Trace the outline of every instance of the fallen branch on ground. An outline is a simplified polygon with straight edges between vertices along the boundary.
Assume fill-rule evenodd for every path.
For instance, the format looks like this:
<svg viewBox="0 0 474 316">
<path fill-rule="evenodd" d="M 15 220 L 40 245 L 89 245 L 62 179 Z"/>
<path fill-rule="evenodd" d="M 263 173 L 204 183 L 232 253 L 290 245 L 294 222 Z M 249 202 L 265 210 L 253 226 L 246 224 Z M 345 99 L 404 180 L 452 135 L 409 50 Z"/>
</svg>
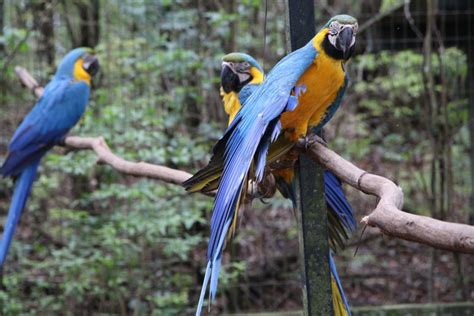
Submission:
<svg viewBox="0 0 474 316">
<path fill-rule="evenodd" d="M 474 254 L 474 227 L 469 225 L 446 222 L 423 216 L 415 215 L 401 211 L 403 203 L 403 191 L 391 181 L 383 177 L 371 174 L 357 167 L 320 143 L 314 138 L 307 150 L 304 146 L 298 146 L 298 150 L 303 151 L 312 159 L 320 163 L 335 174 L 343 181 L 361 191 L 378 197 L 379 201 L 374 211 L 363 218 L 362 222 L 380 229 L 384 234 L 402 239 L 417 242 L 441 249 Z M 143 162 L 130 162 L 114 154 L 109 148 L 102 137 L 88 138 L 69 136 L 63 141 L 67 147 L 78 149 L 91 149 L 97 154 L 99 163 L 106 164 L 123 174 L 160 180 L 168 183 L 179 184 L 192 175 L 186 172 Z M 34 91 L 39 98 L 43 91 L 36 81 L 24 68 L 16 67 L 15 72 L 25 86 Z"/>
</svg>

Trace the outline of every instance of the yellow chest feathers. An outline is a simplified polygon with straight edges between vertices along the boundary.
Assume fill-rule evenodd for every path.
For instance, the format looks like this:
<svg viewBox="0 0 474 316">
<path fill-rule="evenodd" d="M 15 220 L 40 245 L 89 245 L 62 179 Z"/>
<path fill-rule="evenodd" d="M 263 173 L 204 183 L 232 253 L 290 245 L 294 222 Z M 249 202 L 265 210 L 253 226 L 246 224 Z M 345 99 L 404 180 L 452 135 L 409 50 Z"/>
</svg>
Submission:
<svg viewBox="0 0 474 316">
<path fill-rule="evenodd" d="M 300 78 L 297 83 L 297 86 L 305 86 L 307 90 L 298 97 L 298 105 L 294 111 L 283 113 L 281 119 L 282 127 L 287 130 L 289 137 L 293 140 L 306 135 L 308 127 L 316 126 L 323 118 L 328 108 L 335 99 L 340 89 L 344 83 L 345 74 L 341 62 L 334 59 L 325 54 L 321 46 L 322 41 L 321 32 L 314 38 L 315 46 L 319 53 L 312 64 Z"/>
<path fill-rule="evenodd" d="M 226 93 L 224 92 L 222 88 L 221 89 L 221 95 L 223 99 L 224 107 L 225 111 L 229 116 L 229 120 L 228 124 L 230 125 L 241 106 L 238 94 L 234 92 Z"/>
</svg>

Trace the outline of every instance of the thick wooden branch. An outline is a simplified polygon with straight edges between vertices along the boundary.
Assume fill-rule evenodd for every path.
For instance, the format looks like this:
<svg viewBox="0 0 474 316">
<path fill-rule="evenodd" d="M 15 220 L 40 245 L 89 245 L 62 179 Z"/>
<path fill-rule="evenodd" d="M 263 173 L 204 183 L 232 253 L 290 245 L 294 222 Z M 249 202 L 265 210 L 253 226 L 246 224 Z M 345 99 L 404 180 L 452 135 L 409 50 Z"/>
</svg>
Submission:
<svg viewBox="0 0 474 316">
<path fill-rule="evenodd" d="M 166 182 L 180 185 L 184 181 L 191 177 L 191 174 L 180 170 L 174 169 L 164 166 L 157 165 L 144 162 L 130 162 L 114 154 L 110 149 L 103 138 L 104 137 L 85 137 L 69 136 L 65 138 L 64 143 L 67 147 L 77 149 L 90 149 L 94 151 L 98 158 L 97 163 L 109 165 L 117 171 L 123 174 L 139 177 L 144 177 L 159 180 Z"/>
<path fill-rule="evenodd" d="M 22 67 L 16 66 L 14 70 L 16 74 L 20 79 L 24 86 L 28 88 L 30 90 L 39 98 L 43 95 L 44 91 L 44 88 L 39 85 L 35 78 L 32 77 L 26 69 Z"/>
<path fill-rule="evenodd" d="M 384 234 L 395 237 L 428 245 L 436 248 L 474 254 L 474 226 L 447 222 L 438 220 L 428 217 L 402 212 L 403 200 L 402 189 L 386 178 L 369 173 L 357 167 L 320 143 L 314 140 L 307 153 L 311 158 L 318 161 L 325 167 L 330 170 L 342 180 L 357 189 L 369 194 L 377 196 L 379 200 L 375 210 L 363 218 L 362 222 L 380 229 Z"/>
<path fill-rule="evenodd" d="M 378 197 L 379 201 L 375 209 L 367 216 L 363 217 L 362 222 L 380 229 L 384 234 L 395 237 L 428 245 L 437 248 L 466 253 L 474 254 L 474 227 L 469 225 L 446 222 L 423 216 L 402 212 L 403 200 L 403 194 L 401 189 L 391 181 L 383 177 L 371 174 L 357 167 L 320 143 L 315 135 L 313 138 L 309 146 L 298 146 L 298 150 L 304 150 L 310 158 L 319 162 L 325 167 L 333 172 L 343 181 L 361 191 Z M 78 149 L 92 149 L 98 157 L 98 162 L 109 165 L 121 173 L 134 176 L 155 179 L 174 184 L 180 184 L 192 175 L 186 172 L 143 162 L 130 162 L 114 154 L 109 148 L 102 137 L 89 138 L 70 136 L 63 141 L 67 147 Z M 39 98 L 43 91 L 36 81 L 24 68 L 16 67 L 15 71 L 24 85 L 33 91 Z"/>
</svg>

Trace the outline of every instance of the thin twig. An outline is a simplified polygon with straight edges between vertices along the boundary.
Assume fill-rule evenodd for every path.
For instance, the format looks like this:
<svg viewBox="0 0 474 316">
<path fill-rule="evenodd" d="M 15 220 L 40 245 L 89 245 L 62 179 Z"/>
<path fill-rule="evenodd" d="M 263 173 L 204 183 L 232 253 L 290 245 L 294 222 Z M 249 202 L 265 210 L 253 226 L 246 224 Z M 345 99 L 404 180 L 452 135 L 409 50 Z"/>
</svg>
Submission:
<svg viewBox="0 0 474 316">
<path fill-rule="evenodd" d="M 405 0 L 404 7 L 404 13 L 405 17 L 408 22 L 410 27 L 415 34 L 419 40 L 423 41 L 424 37 L 422 33 L 418 27 L 417 27 L 415 22 L 411 14 L 410 7 L 411 0 Z"/>
<path fill-rule="evenodd" d="M 405 4 L 403 2 L 393 6 L 393 7 L 389 9 L 379 13 L 373 16 L 362 24 L 359 28 L 358 30 L 358 34 L 362 33 L 363 32 L 371 26 L 381 20 L 387 16 L 388 16 L 399 9 Z"/>
<path fill-rule="evenodd" d="M 27 41 L 31 33 L 31 29 L 28 29 L 25 34 L 25 35 L 16 45 L 13 49 L 6 57 L 1 71 L 2 71 L 2 74 L 6 72 L 7 69 L 10 64 L 14 59 L 16 54 L 24 43 Z"/>
</svg>

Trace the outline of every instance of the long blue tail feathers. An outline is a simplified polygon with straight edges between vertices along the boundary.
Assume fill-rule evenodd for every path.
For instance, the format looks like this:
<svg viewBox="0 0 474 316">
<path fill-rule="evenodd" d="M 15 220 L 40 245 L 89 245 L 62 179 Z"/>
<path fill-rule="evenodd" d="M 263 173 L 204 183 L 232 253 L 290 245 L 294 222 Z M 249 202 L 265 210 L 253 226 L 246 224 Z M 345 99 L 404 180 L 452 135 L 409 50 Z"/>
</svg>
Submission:
<svg viewBox="0 0 474 316">
<path fill-rule="evenodd" d="M 197 309 L 196 312 L 196 316 L 200 316 L 201 314 L 205 296 L 207 291 L 207 286 L 210 285 L 209 294 L 209 304 L 215 300 L 215 296 L 217 292 L 218 280 L 219 275 L 221 267 L 221 261 L 222 249 L 224 245 L 226 235 L 224 233 L 220 238 L 218 243 L 218 247 L 219 251 L 214 257 L 208 258 L 208 262 L 202 287 Z M 231 225 L 231 221 L 228 221 L 224 227 L 224 231 L 227 231 L 228 227 Z"/>
<path fill-rule="evenodd" d="M 329 208 L 333 211 L 344 227 L 348 232 L 353 232 L 357 225 L 352 209 L 342 189 L 340 180 L 329 170 L 324 170 L 324 178 L 325 198 Z"/>
<path fill-rule="evenodd" d="M 331 251 L 329 254 L 329 262 L 331 274 L 334 279 L 335 279 L 340 296 L 342 299 L 344 305 L 345 311 L 346 312 L 348 316 L 351 316 L 350 306 L 349 305 L 343 289 L 342 286 L 341 282 L 339 278 L 334 260 Z M 333 296 L 337 294 L 333 293 Z"/>
<path fill-rule="evenodd" d="M 356 226 L 356 222 L 351 208 L 341 187 L 341 183 L 331 172 L 326 170 L 324 174 L 325 197 L 330 211 L 334 213 L 347 231 L 352 232 Z M 217 280 L 221 265 L 221 255 L 214 258 L 209 258 L 196 312 L 196 316 L 200 316 L 207 291 L 207 285 L 210 285 L 209 294 L 209 298 L 210 302 L 214 300 L 217 289 Z M 339 278 L 337 272 L 335 264 L 330 252 L 329 260 L 331 273 L 336 282 L 339 294 L 342 299 L 346 313 L 350 316 L 350 309 Z M 282 178 L 279 185 L 285 189 L 286 197 L 292 200 L 294 207 L 296 207 L 296 197 L 294 184 L 286 183 Z M 222 251 L 224 238 L 221 235 L 218 248 Z M 227 223 L 226 227 L 231 224 Z"/>
<path fill-rule="evenodd" d="M 15 230 L 27 201 L 32 185 L 34 181 L 39 164 L 39 160 L 32 163 L 21 172 L 16 181 L 14 192 L 7 219 L 4 228 L 1 242 L 0 243 L 0 267 L 2 267 L 5 261 Z"/>
<path fill-rule="evenodd" d="M 342 225 L 347 232 L 353 232 L 355 229 L 357 224 L 351 207 L 342 189 L 341 182 L 332 172 L 325 170 L 324 172 L 324 176 L 325 198 L 330 212 L 332 212 Z M 335 263 L 331 251 L 329 252 L 329 263 L 332 276 L 336 282 L 338 291 L 340 293 L 333 293 L 333 297 L 339 295 L 342 300 L 344 307 L 346 313 L 342 314 L 351 316 L 350 308 L 337 272 Z"/>
</svg>

